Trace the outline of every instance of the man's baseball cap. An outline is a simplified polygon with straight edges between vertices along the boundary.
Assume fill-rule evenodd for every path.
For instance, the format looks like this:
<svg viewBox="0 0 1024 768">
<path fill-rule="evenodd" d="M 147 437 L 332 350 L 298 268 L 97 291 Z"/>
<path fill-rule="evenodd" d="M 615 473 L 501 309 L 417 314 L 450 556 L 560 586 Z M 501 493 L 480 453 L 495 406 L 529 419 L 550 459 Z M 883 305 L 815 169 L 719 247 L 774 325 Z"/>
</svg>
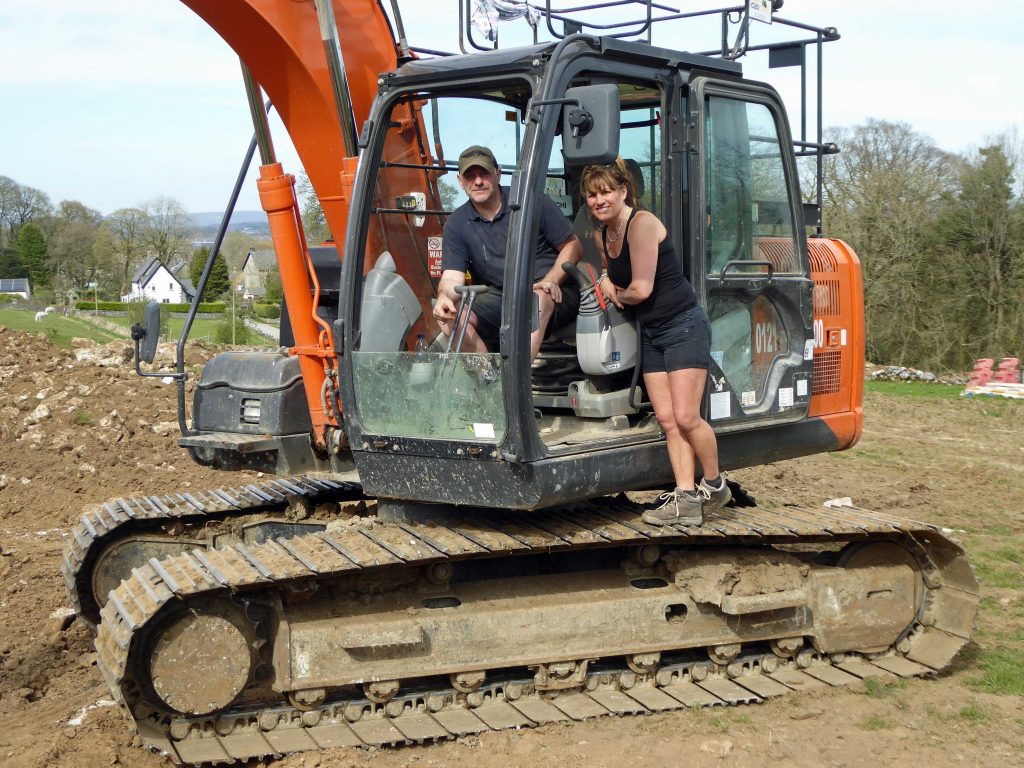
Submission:
<svg viewBox="0 0 1024 768">
<path fill-rule="evenodd" d="M 459 157 L 459 174 L 464 174 L 467 169 L 473 166 L 480 166 L 490 173 L 496 173 L 498 170 L 498 165 L 494 156 L 490 149 L 486 147 L 478 145 L 473 145 L 464 150 Z"/>
</svg>

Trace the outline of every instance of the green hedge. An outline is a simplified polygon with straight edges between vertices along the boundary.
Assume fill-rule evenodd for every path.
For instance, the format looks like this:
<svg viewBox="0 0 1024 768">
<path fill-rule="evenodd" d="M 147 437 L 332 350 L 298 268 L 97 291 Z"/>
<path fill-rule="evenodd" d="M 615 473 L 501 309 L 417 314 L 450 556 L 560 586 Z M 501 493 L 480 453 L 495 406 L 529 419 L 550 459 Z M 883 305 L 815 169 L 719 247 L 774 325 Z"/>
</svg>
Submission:
<svg viewBox="0 0 1024 768">
<path fill-rule="evenodd" d="M 75 309 L 87 311 L 97 310 L 102 311 L 115 311 L 124 312 L 128 311 L 129 303 L 105 301 L 97 302 L 85 300 L 76 302 Z M 199 304 L 198 313 L 223 313 L 226 308 L 225 302 L 209 302 Z M 160 305 L 162 312 L 187 313 L 191 305 L 183 303 L 165 303 Z"/>
<path fill-rule="evenodd" d="M 279 318 L 281 314 L 281 310 L 280 306 L 276 304 L 258 303 L 254 303 L 253 309 L 254 314 L 261 318 L 274 319 Z"/>
</svg>

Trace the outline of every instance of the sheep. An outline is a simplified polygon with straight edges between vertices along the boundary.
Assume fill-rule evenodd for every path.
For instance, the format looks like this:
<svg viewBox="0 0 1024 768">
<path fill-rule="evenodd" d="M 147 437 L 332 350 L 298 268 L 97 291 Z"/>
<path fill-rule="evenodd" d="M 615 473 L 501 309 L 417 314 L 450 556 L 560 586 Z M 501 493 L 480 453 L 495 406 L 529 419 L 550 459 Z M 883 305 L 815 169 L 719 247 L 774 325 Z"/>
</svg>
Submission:
<svg viewBox="0 0 1024 768">
<path fill-rule="evenodd" d="M 54 306 L 47 306 L 44 311 L 47 315 L 48 314 L 55 312 L 56 310 Z"/>
<path fill-rule="evenodd" d="M 46 317 L 47 313 L 44 311 L 38 311 L 35 315 L 35 321 L 40 322 Z"/>
</svg>

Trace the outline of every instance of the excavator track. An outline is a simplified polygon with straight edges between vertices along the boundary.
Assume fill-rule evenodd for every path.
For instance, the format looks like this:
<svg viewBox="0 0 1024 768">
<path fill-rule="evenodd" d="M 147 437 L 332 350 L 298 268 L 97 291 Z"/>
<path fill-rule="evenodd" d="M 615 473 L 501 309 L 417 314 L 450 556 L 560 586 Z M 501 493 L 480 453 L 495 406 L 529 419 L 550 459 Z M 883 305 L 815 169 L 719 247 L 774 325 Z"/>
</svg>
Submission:
<svg viewBox="0 0 1024 768">
<path fill-rule="evenodd" d="M 92 626 L 98 625 L 100 609 L 108 592 L 130 573 L 132 567 L 154 557 L 159 559 L 199 547 L 216 546 L 218 538 L 232 523 L 236 528 L 250 517 L 279 536 L 290 526 L 297 533 L 307 526 L 286 520 L 274 521 L 272 515 L 302 506 L 304 515 L 319 503 L 357 501 L 364 498 L 360 484 L 343 476 L 322 476 L 302 475 L 225 488 L 165 495 L 116 498 L 87 510 L 72 530 L 69 542 L 65 547 L 61 571 L 74 608 L 79 616 Z"/>
<path fill-rule="evenodd" d="M 942 670 L 969 639 L 979 598 L 977 582 L 963 552 L 937 528 L 857 508 L 756 507 L 723 509 L 698 528 L 647 525 L 640 516 L 645 507 L 620 496 L 530 515 L 452 511 L 424 521 L 338 526 L 304 536 L 190 552 L 136 567 L 104 605 L 96 642 L 99 668 L 146 746 L 187 764 L 219 763 L 336 746 L 380 746 L 427 742 L 487 731 L 596 717 L 753 702 L 820 685 L 846 685 L 866 677 L 915 677 Z"/>
</svg>

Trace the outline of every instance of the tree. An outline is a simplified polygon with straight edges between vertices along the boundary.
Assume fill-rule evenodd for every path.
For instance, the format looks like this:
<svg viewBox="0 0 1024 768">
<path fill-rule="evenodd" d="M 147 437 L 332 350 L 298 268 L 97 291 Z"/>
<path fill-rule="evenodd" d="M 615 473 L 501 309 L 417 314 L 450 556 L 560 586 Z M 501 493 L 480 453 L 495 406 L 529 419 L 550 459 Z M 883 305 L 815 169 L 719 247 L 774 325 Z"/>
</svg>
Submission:
<svg viewBox="0 0 1024 768">
<path fill-rule="evenodd" d="M 263 301 L 269 303 L 281 304 L 283 301 L 283 289 L 279 270 L 275 268 L 267 272 L 264 285 L 265 291 Z"/>
<path fill-rule="evenodd" d="M 10 248 L 5 248 L 0 251 L 0 278 L 5 279 L 27 277 L 29 273 L 19 258 L 17 250 Z"/>
<path fill-rule="evenodd" d="M 66 200 L 59 203 L 55 212 L 48 220 L 50 234 L 48 239 L 50 271 L 55 280 L 53 286 L 59 290 L 70 287 L 82 289 L 90 283 L 98 280 L 101 260 L 93 251 L 102 218 L 101 214 L 79 202 Z"/>
<path fill-rule="evenodd" d="M 9 177 L 0 176 L 0 244 L 16 240 L 19 230 L 24 224 L 48 215 L 51 209 L 49 197 L 40 190 L 20 184 Z"/>
<path fill-rule="evenodd" d="M 216 301 L 231 288 L 231 282 L 230 275 L 224 255 L 218 252 L 214 260 L 209 277 L 206 289 L 203 294 L 202 301 Z"/>
<path fill-rule="evenodd" d="M 231 274 L 237 273 L 242 268 L 245 258 L 249 252 L 257 247 L 257 240 L 252 235 L 238 231 L 234 231 L 226 233 L 220 250 L 227 262 Z"/>
<path fill-rule="evenodd" d="M 17 254 L 28 273 L 33 289 L 48 285 L 50 276 L 47 260 L 47 247 L 42 230 L 36 225 L 32 223 L 27 223 L 20 228 L 17 240 Z"/>
<path fill-rule="evenodd" d="M 128 294 L 130 287 L 130 277 L 134 268 L 145 254 L 144 237 L 149 216 L 141 208 L 123 208 L 113 212 L 105 219 L 95 246 L 98 250 L 97 259 L 105 259 L 115 267 L 119 277 L 118 292 L 122 295 Z"/>
<path fill-rule="evenodd" d="M 939 256 L 934 240 L 934 220 L 944 196 L 956 187 L 957 158 L 937 148 L 929 138 L 914 132 L 909 125 L 871 119 L 864 126 L 834 131 L 829 139 L 840 145 L 840 154 L 826 157 L 824 167 L 824 223 L 827 234 L 847 240 L 861 257 L 864 275 L 868 357 L 879 362 L 914 364 L 938 360 L 949 341 L 950 317 L 934 298 L 942 272 L 936 261 Z"/>
<path fill-rule="evenodd" d="M 440 201 L 440 209 L 447 211 L 454 210 L 456 201 L 458 197 L 458 191 L 455 185 L 454 185 L 442 179 L 438 181 L 438 186 Z"/>
<path fill-rule="evenodd" d="M 301 217 L 307 243 L 311 245 L 319 245 L 331 239 L 331 234 L 318 196 L 307 174 L 302 173 L 297 180 L 296 187 L 296 192 L 300 205 Z"/>
<path fill-rule="evenodd" d="M 141 233 L 143 243 L 150 252 L 160 258 L 166 266 L 171 267 L 176 257 L 183 259 L 188 255 L 193 229 L 191 218 L 180 202 L 168 197 L 158 197 L 144 203 L 140 208 L 145 214 L 145 220 Z"/>
<path fill-rule="evenodd" d="M 198 290 L 202 274 L 210 253 L 210 249 L 204 246 L 193 252 L 189 268 L 190 279 L 194 287 Z"/>
<path fill-rule="evenodd" d="M 950 196 L 938 222 L 937 230 L 951 270 L 955 270 L 959 315 L 963 319 L 952 363 L 965 369 L 976 357 L 989 356 L 1001 357 L 1009 352 L 1016 352 L 1024 329 L 1024 204 L 1014 196 L 1014 173 L 1013 150 L 1005 136 L 980 150 L 960 166 L 960 190 L 956 196 Z"/>
<path fill-rule="evenodd" d="M 202 301 L 215 301 L 230 288 L 230 272 L 225 258 L 222 252 L 218 252 L 212 266 L 207 285 L 203 295 Z M 202 246 L 193 255 L 190 271 L 190 276 L 193 286 L 198 290 L 203 270 L 209 257 L 210 249 Z"/>
</svg>

